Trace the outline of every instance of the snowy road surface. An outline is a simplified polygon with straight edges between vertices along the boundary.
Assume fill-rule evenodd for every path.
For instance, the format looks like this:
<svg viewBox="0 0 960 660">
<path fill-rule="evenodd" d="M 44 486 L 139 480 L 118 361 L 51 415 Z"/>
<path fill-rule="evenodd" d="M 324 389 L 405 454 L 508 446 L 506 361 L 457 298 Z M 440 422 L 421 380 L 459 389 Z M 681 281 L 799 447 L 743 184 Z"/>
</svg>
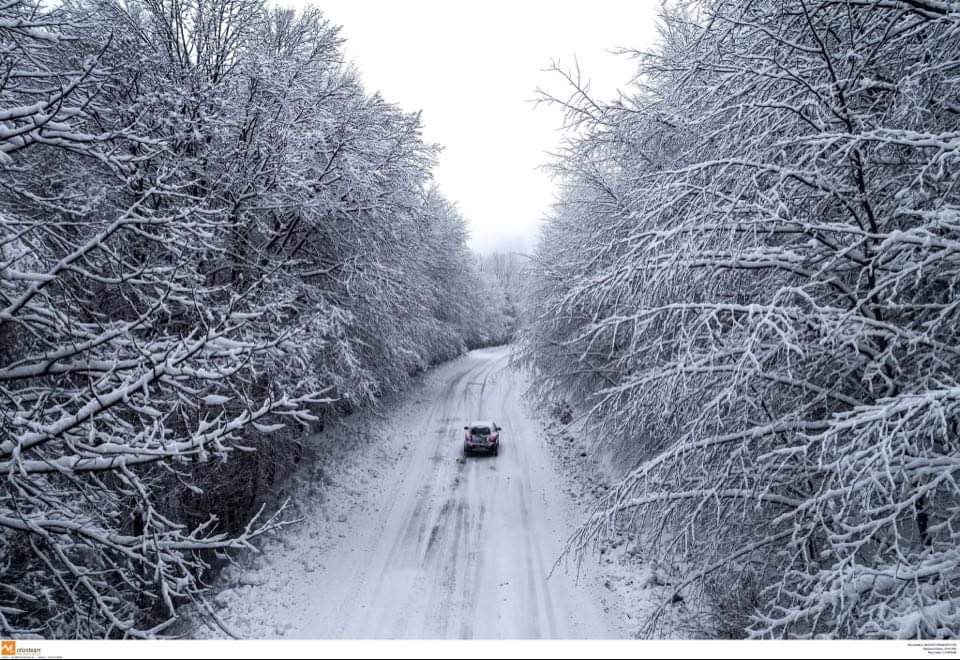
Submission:
<svg viewBox="0 0 960 660">
<path fill-rule="evenodd" d="M 350 523 L 342 541 L 315 556 L 305 547 L 295 560 L 324 567 L 303 572 L 277 593 L 266 583 L 247 597 L 267 608 L 284 608 L 284 612 L 260 611 L 263 618 L 285 621 L 284 637 L 317 638 L 585 638 L 614 636 L 598 606 L 597 585 L 561 567 L 547 576 L 575 519 L 538 429 L 520 400 L 525 383 L 508 365 L 507 348 L 475 351 L 434 371 L 429 386 L 395 423 L 396 435 L 384 441 L 394 444 L 403 458 L 385 474 L 380 503 Z M 491 418 L 504 428 L 499 457 L 473 457 L 461 462 L 463 425 L 472 418 Z"/>
</svg>

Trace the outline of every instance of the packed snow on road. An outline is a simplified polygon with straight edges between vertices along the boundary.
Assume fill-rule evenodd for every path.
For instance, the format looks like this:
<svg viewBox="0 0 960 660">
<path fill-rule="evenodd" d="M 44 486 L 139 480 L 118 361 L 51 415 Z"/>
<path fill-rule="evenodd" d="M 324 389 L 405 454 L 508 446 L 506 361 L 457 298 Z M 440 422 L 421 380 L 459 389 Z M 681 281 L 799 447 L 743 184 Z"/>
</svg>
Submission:
<svg viewBox="0 0 960 660">
<path fill-rule="evenodd" d="M 611 638 L 629 635 L 631 619 L 620 612 L 624 601 L 615 598 L 601 565 L 561 559 L 561 551 L 582 513 L 544 435 L 543 427 L 524 403 L 525 378 L 509 366 L 509 348 L 477 350 L 430 373 L 416 389 L 388 408 L 380 419 L 364 414 L 360 424 L 376 425 L 377 439 L 344 460 L 351 473 L 341 482 L 335 474 L 324 497 L 338 502 L 325 509 L 322 500 L 303 504 L 303 522 L 267 544 L 262 553 L 245 557 L 238 568 L 228 570 L 215 599 L 220 617 L 230 630 L 245 637 L 336 638 Z M 498 454 L 464 455 L 463 428 L 466 422 L 497 418 L 502 443 Z M 215 628 L 199 627 L 197 635 L 223 635 Z"/>
</svg>

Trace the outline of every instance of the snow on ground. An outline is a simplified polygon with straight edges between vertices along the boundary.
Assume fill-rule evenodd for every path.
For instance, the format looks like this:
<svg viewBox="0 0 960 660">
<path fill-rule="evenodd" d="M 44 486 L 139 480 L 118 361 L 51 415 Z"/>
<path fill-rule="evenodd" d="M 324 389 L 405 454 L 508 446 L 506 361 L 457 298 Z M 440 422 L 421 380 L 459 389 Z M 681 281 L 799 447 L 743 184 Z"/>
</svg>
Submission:
<svg viewBox="0 0 960 660">
<path fill-rule="evenodd" d="M 288 489 L 303 521 L 272 536 L 257 554 L 250 553 L 223 573 L 212 598 L 218 616 L 239 636 L 247 638 L 605 638 L 630 636 L 632 624 L 611 591 L 616 580 L 605 566 L 584 565 L 579 573 L 560 567 L 550 573 L 564 543 L 583 513 L 561 487 L 565 483 L 538 422 L 521 400 L 528 383 L 508 366 L 508 348 L 476 351 L 428 372 L 406 393 L 376 410 L 360 411 L 313 438 L 316 445 L 337 450 L 310 462 L 291 477 Z M 500 456 L 462 458 L 462 427 L 470 418 L 491 418 L 504 428 Z M 219 637 L 224 633 L 199 624 L 195 615 L 191 637 Z M 594 569 L 603 567 L 603 578 Z"/>
<path fill-rule="evenodd" d="M 416 412 L 442 380 L 434 369 L 412 380 L 406 393 L 385 397 L 375 408 L 366 408 L 330 423 L 324 431 L 312 435 L 305 443 L 308 453 L 277 498 L 278 503 L 290 497 L 288 518 L 300 519 L 298 523 L 273 533 L 258 545 L 260 553 L 248 552 L 222 571 L 214 587 L 211 603 L 221 619 L 238 637 L 263 639 L 284 637 L 291 627 L 289 620 L 274 617 L 274 613 L 286 609 L 287 596 L 292 586 L 326 568 L 320 557 L 333 550 L 352 532 L 353 522 L 380 508 L 385 487 L 384 476 L 395 470 L 409 448 L 409 442 L 383 441 L 397 436 L 390 431 L 397 425 L 406 425 L 416 417 Z M 187 619 L 186 636 L 193 638 L 221 638 L 224 634 L 189 608 L 184 612 Z"/>
<path fill-rule="evenodd" d="M 683 602 L 671 603 L 652 632 L 646 624 L 656 608 L 666 600 L 671 600 L 674 593 L 671 583 L 676 579 L 663 568 L 644 561 L 640 534 L 621 528 L 614 538 L 602 540 L 582 559 L 585 565 L 593 564 L 593 579 L 604 588 L 601 598 L 604 611 L 632 638 L 671 638 L 702 637 L 696 621 L 697 615 Z M 596 445 L 587 440 L 588 428 L 581 417 L 565 425 L 554 416 L 544 412 L 541 416 L 542 431 L 563 480 L 563 490 L 578 511 L 578 522 L 586 520 L 598 501 L 614 483 L 612 467 L 606 457 L 596 450 Z"/>
</svg>

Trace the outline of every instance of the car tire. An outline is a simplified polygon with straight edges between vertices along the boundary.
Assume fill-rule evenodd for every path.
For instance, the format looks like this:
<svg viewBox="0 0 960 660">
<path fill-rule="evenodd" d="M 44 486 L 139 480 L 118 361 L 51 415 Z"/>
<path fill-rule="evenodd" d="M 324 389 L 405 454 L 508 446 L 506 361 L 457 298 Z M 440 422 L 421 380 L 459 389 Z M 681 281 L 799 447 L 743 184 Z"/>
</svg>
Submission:
<svg viewBox="0 0 960 660">
<path fill-rule="evenodd" d="M 496 445 L 492 451 L 492 455 L 494 456 L 497 456 L 499 451 L 499 445 Z"/>
</svg>

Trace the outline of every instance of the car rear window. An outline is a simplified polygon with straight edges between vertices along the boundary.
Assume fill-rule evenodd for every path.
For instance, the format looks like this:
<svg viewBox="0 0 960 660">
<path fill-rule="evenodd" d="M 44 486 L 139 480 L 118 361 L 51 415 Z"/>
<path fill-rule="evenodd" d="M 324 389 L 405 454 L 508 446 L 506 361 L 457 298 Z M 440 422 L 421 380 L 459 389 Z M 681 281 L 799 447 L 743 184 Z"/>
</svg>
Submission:
<svg viewBox="0 0 960 660">
<path fill-rule="evenodd" d="M 471 427 L 471 434 L 476 435 L 489 435 L 491 432 L 489 427 L 484 426 L 482 427 Z"/>
</svg>

